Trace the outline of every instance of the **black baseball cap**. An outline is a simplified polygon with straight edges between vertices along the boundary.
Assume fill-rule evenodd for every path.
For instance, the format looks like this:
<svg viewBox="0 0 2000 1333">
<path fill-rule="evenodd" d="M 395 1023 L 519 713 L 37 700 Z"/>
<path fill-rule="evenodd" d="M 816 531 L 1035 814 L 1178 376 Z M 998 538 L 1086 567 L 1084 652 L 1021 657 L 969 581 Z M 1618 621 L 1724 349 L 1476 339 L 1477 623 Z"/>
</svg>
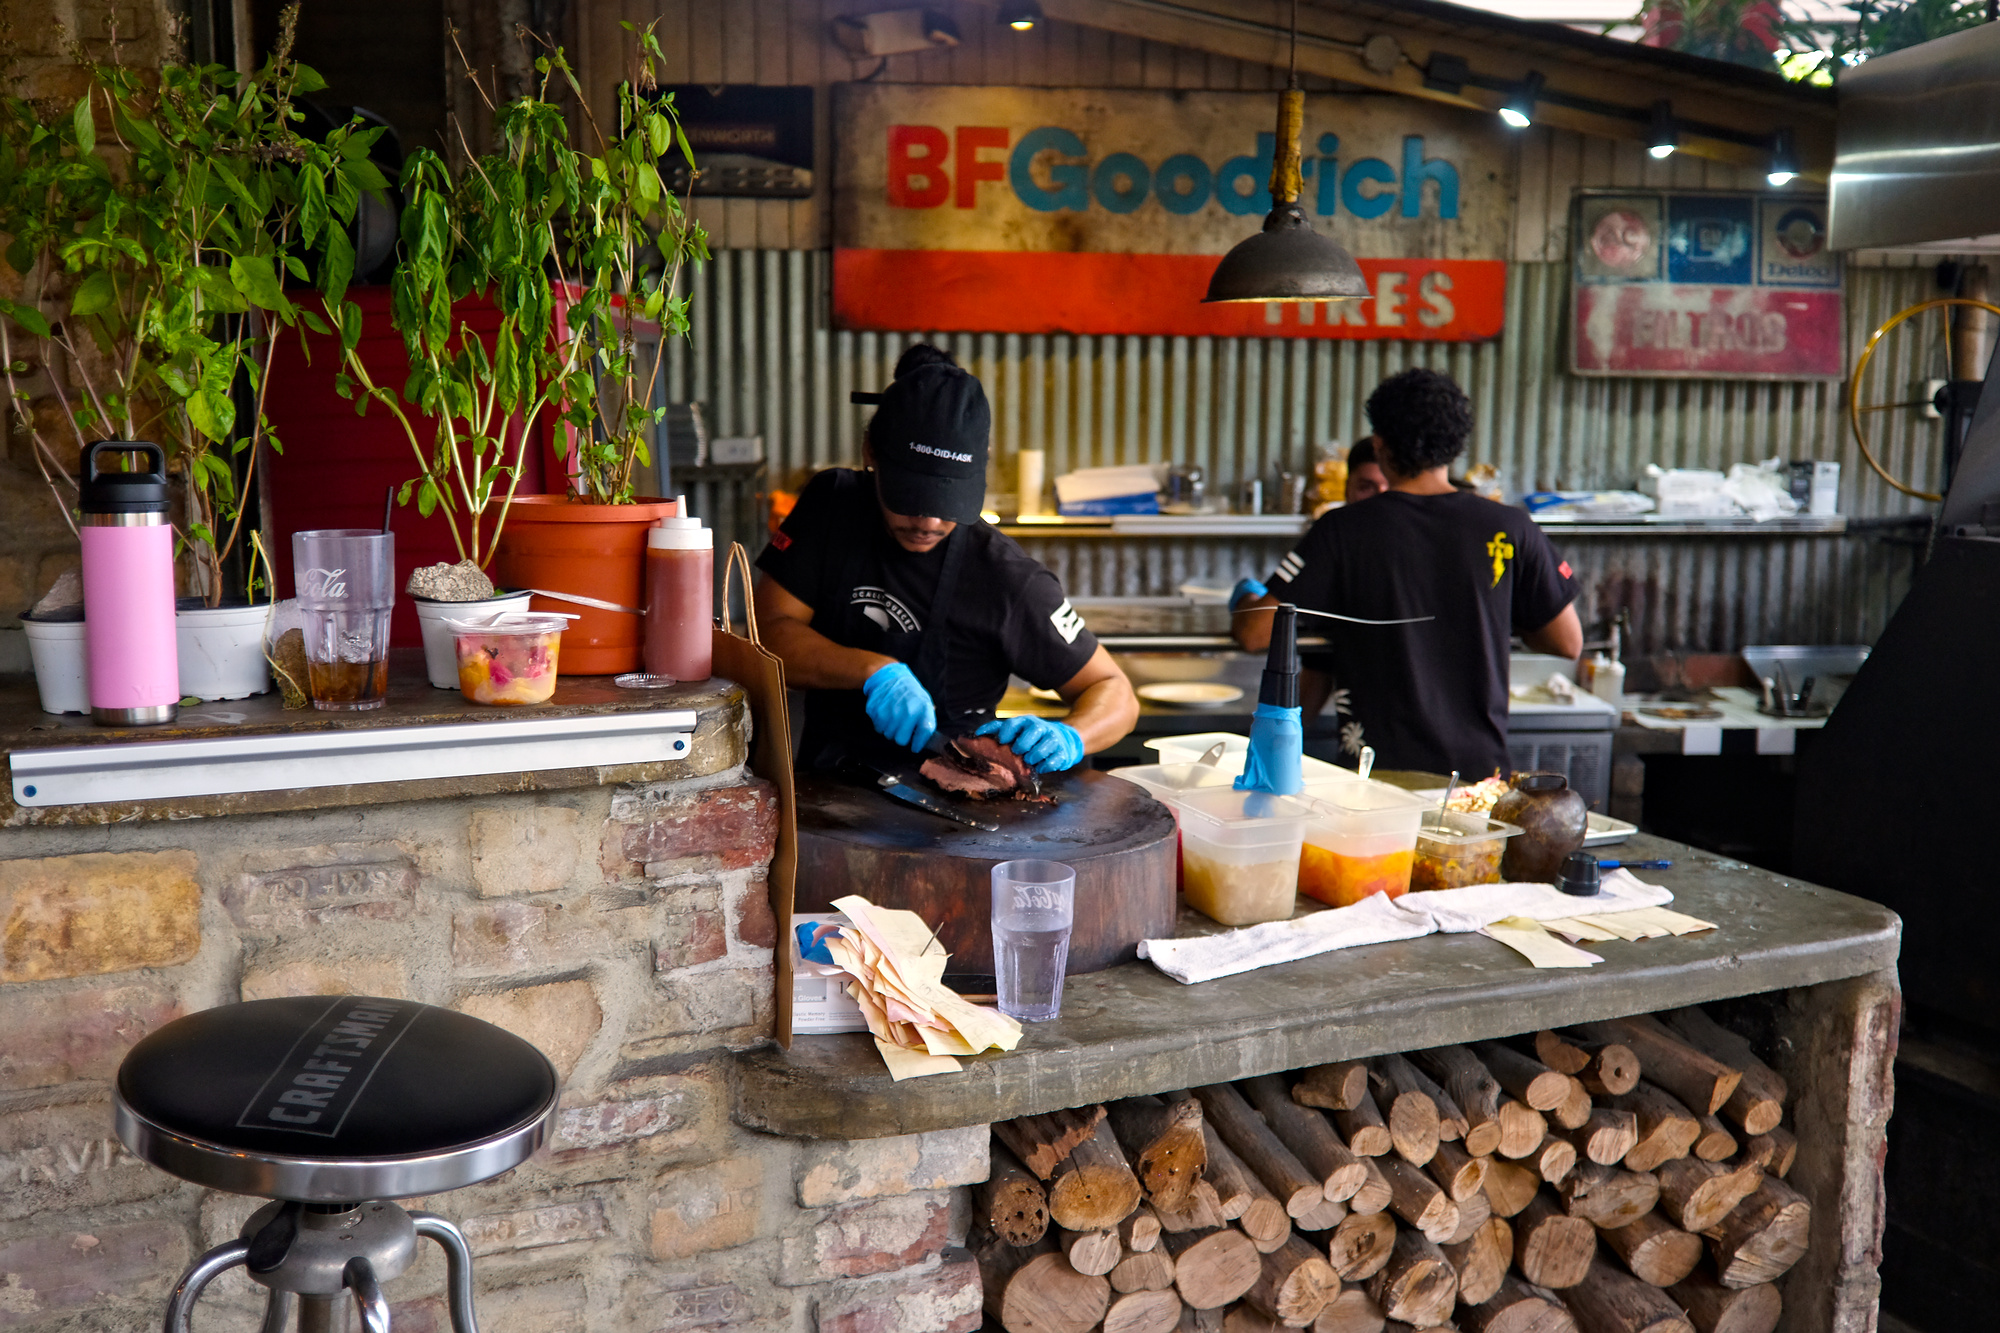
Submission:
<svg viewBox="0 0 2000 1333">
<path fill-rule="evenodd" d="M 879 408 L 869 423 L 868 435 L 883 503 L 896 514 L 971 523 L 981 520 L 991 429 L 991 408 L 978 378 L 954 364 L 929 363 L 905 371 L 881 394 L 852 392 L 850 401 Z"/>
</svg>

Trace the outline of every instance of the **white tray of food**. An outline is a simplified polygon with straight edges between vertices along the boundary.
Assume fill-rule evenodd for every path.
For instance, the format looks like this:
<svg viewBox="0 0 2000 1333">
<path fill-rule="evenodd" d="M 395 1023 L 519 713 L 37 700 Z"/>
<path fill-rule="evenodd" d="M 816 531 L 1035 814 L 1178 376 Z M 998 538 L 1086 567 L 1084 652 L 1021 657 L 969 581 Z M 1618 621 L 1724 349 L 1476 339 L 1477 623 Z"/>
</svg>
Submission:
<svg viewBox="0 0 2000 1333">
<path fill-rule="evenodd" d="M 1465 813 L 1490 814 L 1493 803 L 1509 788 L 1504 779 L 1492 778 L 1476 783 L 1463 785 L 1454 792 L 1451 809 Z M 1596 812 L 1587 814 L 1587 828 L 1583 846 L 1594 847 L 1622 842 L 1638 832 L 1637 825 Z M 1439 787 L 1420 790 L 1413 793 L 1434 803 L 1444 799 L 1447 789 Z"/>
</svg>

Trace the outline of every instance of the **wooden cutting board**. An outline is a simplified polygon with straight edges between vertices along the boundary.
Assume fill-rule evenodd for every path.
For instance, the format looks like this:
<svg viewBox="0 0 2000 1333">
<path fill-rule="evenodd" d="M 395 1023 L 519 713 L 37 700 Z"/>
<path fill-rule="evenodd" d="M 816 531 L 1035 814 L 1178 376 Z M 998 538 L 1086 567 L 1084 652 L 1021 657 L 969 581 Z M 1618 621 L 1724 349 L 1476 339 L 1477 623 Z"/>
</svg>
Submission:
<svg viewBox="0 0 2000 1333">
<path fill-rule="evenodd" d="M 1044 792 L 1055 796 L 1054 806 L 1012 801 L 956 802 L 1000 826 L 993 834 L 958 825 L 877 792 L 821 774 L 801 772 L 797 778 L 798 866 L 795 911 L 831 912 L 833 899 L 856 893 L 881 906 L 913 910 L 938 929 L 939 941 L 953 954 L 948 976 L 981 979 L 993 973 L 990 925 L 990 871 L 993 864 L 1014 859 L 1047 859 L 1070 865 L 1076 872 L 1075 916 L 1068 962 L 1070 974 L 1088 973 L 1135 958 L 1138 940 L 1172 936 L 1176 919 L 1176 824 L 1170 811 L 1137 785 L 1089 770 L 1044 779 Z M 912 785 L 939 796 L 930 785 L 911 778 Z"/>
</svg>

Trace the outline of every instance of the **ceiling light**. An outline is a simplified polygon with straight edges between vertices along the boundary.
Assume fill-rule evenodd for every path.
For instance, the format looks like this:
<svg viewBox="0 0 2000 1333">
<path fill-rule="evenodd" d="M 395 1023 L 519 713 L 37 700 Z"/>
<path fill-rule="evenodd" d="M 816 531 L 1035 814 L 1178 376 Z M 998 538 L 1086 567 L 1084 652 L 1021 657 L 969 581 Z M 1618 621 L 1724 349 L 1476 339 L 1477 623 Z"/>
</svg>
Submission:
<svg viewBox="0 0 2000 1333">
<path fill-rule="evenodd" d="M 1287 89 L 1281 94 L 1276 130 L 1276 149 L 1270 187 L 1273 204 L 1260 232 L 1237 244 L 1225 255 L 1213 274 L 1203 303 L 1240 302 L 1308 302 L 1358 299 L 1369 295 L 1368 284 L 1353 256 L 1335 241 L 1315 233 L 1298 202 L 1302 190 L 1300 141 L 1303 125 L 1304 97 L 1297 79 L 1297 0 L 1292 0 L 1291 67 Z"/>
<path fill-rule="evenodd" d="M 1015 31 L 1029 32 L 1043 22 L 1044 16 L 1039 0 L 1004 0 L 1000 7 L 998 23 Z"/>
<path fill-rule="evenodd" d="M 1799 164 L 1793 138 L 1793 131 L 1789 128 L 1780 128 L 1773 133 L 1767 181 L 1773 188 L 1786 186 L 1799 175 Z"/>
<path fill-rule="evenodd" d="M 1649 153 L 1655 160 L 1664 160 L 1676 152 L 1678 135 L 1670 101 L 1663 99 L 1655 102 L 1652 109 Z"/>
<path fill-rule="evenodd" d="M 1519 83 L 1510 99 L 1499 111 L 1500 118 L 1513 129 L 1525 129 L 1532 125 L 1535 107 L 1546 80 L 1540 72 L 1530 71 Z"/>
</svg>

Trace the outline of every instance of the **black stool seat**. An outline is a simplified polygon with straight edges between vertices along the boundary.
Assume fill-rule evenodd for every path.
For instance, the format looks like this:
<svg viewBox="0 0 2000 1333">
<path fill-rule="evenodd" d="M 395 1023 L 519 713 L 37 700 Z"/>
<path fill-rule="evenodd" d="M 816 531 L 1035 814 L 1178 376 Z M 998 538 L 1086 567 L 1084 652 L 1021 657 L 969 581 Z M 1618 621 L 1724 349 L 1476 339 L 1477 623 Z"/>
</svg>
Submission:
<svg viewBox="0 0 2000 1333">
<path fill-rule="evenodd" d="M 458 1188 L 493 1177 L 525 1160 L 543 1141 L 554 1117 L 560 1087 L 555 1069 L 533 1045 L 487 1022 L 449 1010 L 409 1001 L 355 996 L 252 1000 L 179 1018 L 136 1043 L 119 1069 L 115 1093 L 116 1133 L 135 1155 L 176 1176 L 219 1191 L 319 1204 L 408 1197 Z"/>
</svg>

